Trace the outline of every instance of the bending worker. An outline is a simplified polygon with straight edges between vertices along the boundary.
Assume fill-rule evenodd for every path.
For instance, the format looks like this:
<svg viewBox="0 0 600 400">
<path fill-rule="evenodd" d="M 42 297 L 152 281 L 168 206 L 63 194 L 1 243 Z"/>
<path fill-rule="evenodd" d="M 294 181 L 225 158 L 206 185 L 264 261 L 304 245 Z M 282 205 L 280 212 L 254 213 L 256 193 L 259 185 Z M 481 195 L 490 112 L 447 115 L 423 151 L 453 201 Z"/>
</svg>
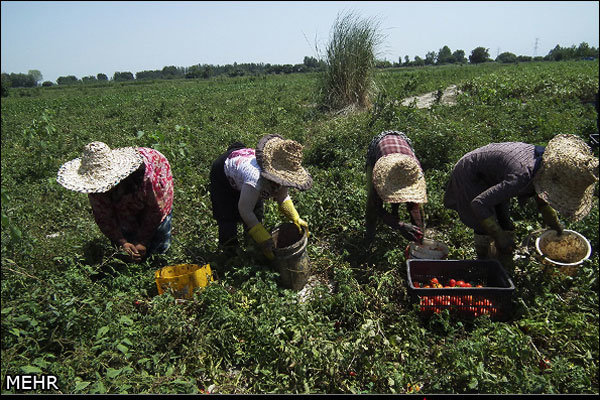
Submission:
<svg viewBox="0 0 600 400">
<path fill-rule="evenodd" d="M 210 194 L 213 211 L 213 217 L 217 220 L 219 244 L 226 249 L 230 249 L 238 245 L 237 230 L 238 223 L 242 222 L 247 232 L 261 248 L 265 256 L 270 260 L 274 259 L 273 248 L 274 244 L 270 234 L 262 224 L 263 214 L 263 200 L 271 198 L 278 202 L 280 212 L 292 221 L 300 230 L 309 228 L 307 222 L 300 218 L 288 193 L 289 188 L 304 190 L 312 188 L 312 177 L 301 165 L 303 147 L 295 141 L 285 139 L 278 135 L 267 135 L 260 140 L 256 149 L 248 148 L 238 142 L 231 145 L 226 152 L 213 162 L 210 174 Z"/>
<path fill-rule="evenodd" d="M 128 255 L 132 261 L 139 262 L 151 254 L 166 252 L 171 242 L 171 226 L 173 199 L 173 178 L 169 162 L 159 151 L 150 148 L 130 147 L 111 149 L 104 142 L 92 142 L 85 146 L 82 156 L 63 164 L 58 172 L 57 182 L 66 188 L 78 192 L 87 193 L 95 220 L 102 233 L 111 240 L 113 245 L 121 247 Z"/>
<path fill-rule="evenodd" d="M 447 208 L 456 210 L 462 222 L 474 230 L 474 244 L 478 259 L 496 257 L 506 266 L 512 266 L 514 243 L 513 234 L 514 226 L 510 216 L 510 199 L 516 197 L 522 205 L 526 199 L 534 197 L 545 225 L 561 234 L 563 227 L 558 218 L 557 211 L 565 218 L 580 220 L 588 214 L 592 206 L 592 198 L 595 184 L 598 180 L 598 159 L 593 156 L 590 149 L 583 140 L 574 135 L 560 134 L 551 139 L 546 147 L 518 142 L 492 143 L 467 153 L 455 165 L 446 189 L 444 204 Z M 498 254 L 494 254 L 492 242 Z"/>
<path fill-rule="evenodd" d="M 373 138 L 368 148 L 366 164 L 367 176 L 366 235 L 367 246 L 371 244 L 374 237 L 378 218 L 382 219 L 385 224 L 400 232 L 407 240 L 421 243 L 424 235 L 423 209 L 422 204 L 427 202 L 426 183 L 421 166 L 413 150 L 410 140 L 404 133 L 396 131 L 386 131 Z M 410 215 L 411 224 L 402 222 L 398 215 L 399 203 L 406 203 L 406 208 Z M 384 203 L 390 203 L 391 212 L 384 209 Z"/>
</svg>

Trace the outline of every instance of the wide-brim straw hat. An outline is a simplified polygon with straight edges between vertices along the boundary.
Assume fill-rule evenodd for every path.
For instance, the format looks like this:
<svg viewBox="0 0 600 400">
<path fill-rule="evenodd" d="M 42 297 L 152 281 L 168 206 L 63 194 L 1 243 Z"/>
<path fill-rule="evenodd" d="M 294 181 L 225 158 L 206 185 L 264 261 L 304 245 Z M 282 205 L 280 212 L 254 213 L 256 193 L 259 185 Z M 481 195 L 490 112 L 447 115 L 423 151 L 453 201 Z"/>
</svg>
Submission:
<svg viewBox="0 0 600 400">
<path fill-rule="evenodd" d="M 379 196 L 384 202 L 393 203 L 404 203 L 408 202 L 419 203 L 427 203 L 426 184 L 423 172 L 415 158 L 404 154 L 395 153 L 386 155 L 378 159 L 373 168 L 373 184 Z"/>
<path fill-rule="evenodd" d="M 102 142 L 92 142 L 85 146 L 81 157 L 74 159 L 63 164 L 58 172 L 57 182 L 68 189 L 84 193 L 103 193 L 108 191 L 140 167 L 143 162 L 143 158 L 137 149 L 133 147 L 120 148 L 111 150 L 108 145 Z"/>
<path fill-rule="evenodd" d="M 577 221 L 587 216 L 593 204 L 594 187 L 598 180 L 599 163 L 597 158 L 593 156 L 590 148 L 582 139 L 574 135 L 566 134 L 559 134 L 549 141 L 542 157 L 541 165 L 534 177 L 533 183 L 538 196 L 560 213 L 564 217 Z"/>
<path fill-rule="evenodd" d="M 255 152 L 257 162 L 261 169 L 261 176 L 283 186 L 296 188 L 302 190 L 311 189 L 313 181 L 309 172 L 301 165 L 303 154 L 302 155 L 303 146 L 294 140 L 287 140 L 279 135 L 273 134 L 269 134 L 260 139 Z"/>
</svg>

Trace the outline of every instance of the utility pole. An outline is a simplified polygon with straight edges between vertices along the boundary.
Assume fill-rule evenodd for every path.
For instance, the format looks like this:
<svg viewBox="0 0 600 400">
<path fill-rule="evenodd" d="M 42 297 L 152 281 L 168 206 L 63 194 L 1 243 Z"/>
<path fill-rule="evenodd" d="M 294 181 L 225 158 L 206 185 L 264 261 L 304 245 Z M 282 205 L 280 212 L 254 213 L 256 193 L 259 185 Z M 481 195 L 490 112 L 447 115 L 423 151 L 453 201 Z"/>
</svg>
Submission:
<svg viewBox="0 0 600 400">
<path fill-rule="evenodd" d="M 534 51 L 534 57 L 537 56 L 538 43 L 539 39 L 540 38 L 536 38 L 535 40 Z"/>
</svg>

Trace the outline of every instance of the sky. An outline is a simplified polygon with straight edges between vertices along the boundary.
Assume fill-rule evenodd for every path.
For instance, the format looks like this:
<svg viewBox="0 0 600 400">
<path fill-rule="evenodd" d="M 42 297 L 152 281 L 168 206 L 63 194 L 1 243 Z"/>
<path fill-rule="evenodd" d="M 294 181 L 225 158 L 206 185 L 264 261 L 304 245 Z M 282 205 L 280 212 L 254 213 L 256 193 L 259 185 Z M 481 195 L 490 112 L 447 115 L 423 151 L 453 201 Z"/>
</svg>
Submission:
<svg viewBox="0 0 600 400">
<path fill-rule="evenodd" d="M 318 58 L 323 56 L 336 16 L 351 12 L 362 18 L 377 22 L 382 39 L 377 55 L 378 59 L 396 62 L 408 55 L 411 61 L 416 56 L 423 58 L 430 51 L 437 53 L 446 44 L 452 51 L 463 50 L 467 58 L 476 47 L 486 47 L 492 59 L 504 51 L 519 55 L 544 56 L 557 45 L 568 47 L 585 42 L 594 47 L 599 48 L 599 1 L 289 1 L 137 1 L 133 2 L 77 1 L 1 1 L 1 72 L 6 73 L 26 73 L 30 70 L 40 70 L 44 81 L 55 81 L 60 76 L 74 75 L 78 78 L 104 73 L 110 78 L 116 72 L 154 70 L 167 66 L 188 67 L 199 64 L 223 65 L 236 63 L 299 64 L 308 56 Z"/>
</svg>

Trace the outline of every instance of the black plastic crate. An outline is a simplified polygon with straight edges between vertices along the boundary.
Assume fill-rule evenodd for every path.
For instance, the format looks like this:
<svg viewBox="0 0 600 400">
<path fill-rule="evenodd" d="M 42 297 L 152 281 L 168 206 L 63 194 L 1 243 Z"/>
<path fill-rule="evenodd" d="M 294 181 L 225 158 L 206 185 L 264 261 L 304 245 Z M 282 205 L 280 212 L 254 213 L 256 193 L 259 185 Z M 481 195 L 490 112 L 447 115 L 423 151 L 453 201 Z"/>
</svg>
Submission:
<svg viewBox="0 0 600 400">
<path fill-rule="evenodd" d="M 512 295 L 515 288 L 512 281 L 497 260 L 435 260 L 408 259 L 407 264 L 408 289 L 412 299 L 418 305 L 422 314 L 427 316 L 448 309 L 452 314 L 469 319 L 482 315 L 489 315 L 492 320 L 505 321 L 509 319 L 512 311 Z M 447 285 L 450 279 L 472 283 L 473 287 L 431 288 L 416 287 L 416 282 L 428 285 L 432 278 L 437 278 L 440 284 Z M 479 283 L 483 287 L 474 287 Z"/>
</svg>

